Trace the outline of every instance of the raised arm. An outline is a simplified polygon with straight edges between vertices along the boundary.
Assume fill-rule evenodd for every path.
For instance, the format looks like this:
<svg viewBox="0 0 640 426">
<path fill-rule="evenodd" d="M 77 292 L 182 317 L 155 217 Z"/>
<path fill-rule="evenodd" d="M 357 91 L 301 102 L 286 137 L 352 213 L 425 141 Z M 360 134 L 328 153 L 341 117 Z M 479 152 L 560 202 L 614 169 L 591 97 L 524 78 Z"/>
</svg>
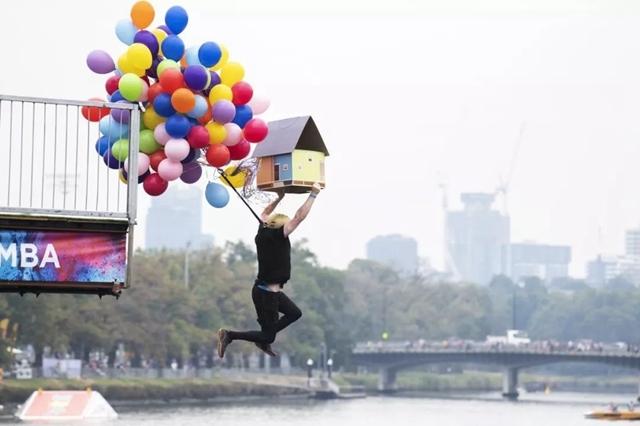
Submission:
<svg viewBox="0 0 640 426">
<path fill-rule="evenodd" d="M 310 211 L 315 199 L 320 192 L 321 188 L 319 184 L 315 183 L 312 188 L 308 198 L 304 203 L 297 211 L 292 219 L 285 224 L 284 229 L 284 234 L 287 238 L 299 225 L 307 216 Z"/>
<path fill-rule="evenodd" d="M 266 206 L 261 215 L 261 219 L 263 223 L 267 222 L 269 216 L 275 209 L 280 202 L 284 197 L 285 193 L 281 191 L 277 193 L 278 197 L 277 199 L 276 199 L 268 205 Z"/>
</svg>

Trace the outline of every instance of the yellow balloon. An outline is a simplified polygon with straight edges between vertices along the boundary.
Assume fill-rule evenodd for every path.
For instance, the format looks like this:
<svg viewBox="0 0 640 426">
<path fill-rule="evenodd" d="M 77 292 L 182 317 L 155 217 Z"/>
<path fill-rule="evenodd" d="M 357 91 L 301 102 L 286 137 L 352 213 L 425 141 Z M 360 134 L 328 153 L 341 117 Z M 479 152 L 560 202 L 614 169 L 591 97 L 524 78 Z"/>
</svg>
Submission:
<svg viewBox="0 0 640 426">
<path fill-rule="evenodd" d="M 221 144 L 226 137 L 227 132 L 223 125 L 215 122 L 210 122 L 205 126 L 209 134 L 210 144 Z"/>
<path fill-rule="evenodd" d="M 152 30 L 152 32 L 156 38 L 158 42 L 159 47 L 167 36 L 167 33 L 161 29 L 159 28 Z"/>
<path fill-rule="evenodd" d="M 119 179 L 123 184 L 127 184 L 127 180 L 124 176 L 122 172 L 122 169 L 119 174 Z"/>
<path fill-rule="evenodd" d="M 243 170 L 239 171 L 238 173 L 234 175 L 236 171 L 236 166 L 231 165 L 224 169 L 224 172 L 227 178 L 233 187 L 238 188 L 243 187 L 246 181 L 247 176 L 247 172 Z M 220 181 L 225 185 L 230 186 L 224 178 L 220 177 Z"/>
<path fill-rule="evenodd" d="M 134 68 L 146 70 L 151 66 L 152 62 L 152 55 L 148 47 L 141 43 L 133 43 L 128 49 L 126 54 L 127 60 Z"/>
<path fill-rule="evenodd" d="M 229 62 L 221 68 L 220 75 L 222 83 L 230 87 L 244 78 L 245 73 L 244 69 L 242 65 L 236 62 Z"/>
<path fill-rule="evenodd" d="M 143 122 L 144 126 L 148 129 L 154 129 L 158 124 L 163 123 L 166 119 L 158 115 L 155 111 L 152 106 L 148 106 L 143 115 Z"/>
<path fill-rule="evenodd" d="M 140 77 L 145 75 L 145 69 L 140 69 L 136 67 L 130 62 L 126 53 L 119 57 L 117 66 L 120 71 L 124 74 L 128 73 L 132 73 Z"/>
<path fill-rule="evenodd" d="M 229 54 L 228 50 L 225 45 L 219 44 L 219 46 L 221 50 L 221 56 L 218 62 L 210 68 L 210 70 L 215 71 L 219 70 L 227 64 L 229 58 Z"/>
<path fill-rule="evenodd" d="M 233 97 L 232 91 L 230 87 L 224 84 L 218 84 L 212 88 L 209 94 L 209 100 L 211 105 L 220 100 L 227 100 L 231 101 Z"/>
</svg>

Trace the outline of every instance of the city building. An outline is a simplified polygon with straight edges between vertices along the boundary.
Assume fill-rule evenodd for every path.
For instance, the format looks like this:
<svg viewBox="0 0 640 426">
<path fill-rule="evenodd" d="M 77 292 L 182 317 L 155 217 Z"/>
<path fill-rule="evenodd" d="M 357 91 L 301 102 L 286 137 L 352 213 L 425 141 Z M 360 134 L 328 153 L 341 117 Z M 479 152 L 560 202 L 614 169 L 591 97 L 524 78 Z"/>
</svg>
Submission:
<svg viewBox="0 0 640 426">
<path fill-rule="evenodd" d="M 185 188 L 170 188 L 161 196 L 152 198 L 151 205 L 147 213 L 145 243 L 145 248 L 164 248 L 171 249 L 200 248 L 213 245 L 213 236 L 202 233 L 202 193 L 200 189 L 194 186 L 189 186 Z"/>
<path fill-rule="evenodd" d="M 640 256 L 627 255 L 607 256 L 599 255 L 597 258 L 587 263 L 587 275 L 586 282 L 590 285 L 597 287 L 602 287 L 615 278 L 622 277 L 636 285 L 640 285 Z"/>
<path fill-rule="evenodd" d="M 398 272 L 409 275 L 418 272 L 419 263 L 417 249 L 417 243 L 415 239 L 396 234 L 391 235 L 378 236 L 368 241 L 366 248 L 367 259 L 379 262 L 388 265 Z"/>
<path fill-rule="evenodd" d="M 561 278 L 569 276 L 569 265 L 571 261 L 571 247 L 567 246 L 539 244 L 533 243 L 513 243 L 509 245 L 504 257 L 504 274 L 508 276 L 515 282 L 520 281 L 522 278 L 534 276 L 543 280 L 549 282 L 556 278 Z"/>
<path fill-rule="evenodd" d="M 630 229 L 626 231 L 625 236 L 625 254 L 629 256 L 640 256 L 640 228 L 636 228 L 634 229 Z"/>
<path fill-rule="evenodd" d="M 486 193 L 462 193 L 461 198 L 463 209 L 459 211 L 448 211 L 446 215 L 445 233 L 446 247 L 446 255 L 450 271 L 456 278 L 480 284 L 488 284 L 494 275 L 501 274 L 503 267 L 503 253 L 506 247 L 510 242 L 510 218 L 491 208 L 495 198 L 494 194 Z"/>
</svg>

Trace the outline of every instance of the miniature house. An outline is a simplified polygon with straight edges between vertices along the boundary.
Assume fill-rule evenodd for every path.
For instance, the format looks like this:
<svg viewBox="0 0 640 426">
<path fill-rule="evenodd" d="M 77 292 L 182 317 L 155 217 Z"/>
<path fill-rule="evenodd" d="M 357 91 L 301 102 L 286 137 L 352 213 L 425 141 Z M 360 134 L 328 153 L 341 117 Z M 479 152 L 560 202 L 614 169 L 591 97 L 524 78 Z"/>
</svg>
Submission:
<svg viewBox="0 0 640 426">
<path fill-rule="evenodd" d="M 315 182 L 325 187 L 325 171 L 324 160 L 329 154 L 316 125 L 310 116 L 304 116 L 269 122 L 269 133 L 266 139 L 257 145 L 252 156 L 258 159 L 257 188 L 263 191 L 274 191 L 283 189 L 289 193 L 307 193 Z"/>
</svg>

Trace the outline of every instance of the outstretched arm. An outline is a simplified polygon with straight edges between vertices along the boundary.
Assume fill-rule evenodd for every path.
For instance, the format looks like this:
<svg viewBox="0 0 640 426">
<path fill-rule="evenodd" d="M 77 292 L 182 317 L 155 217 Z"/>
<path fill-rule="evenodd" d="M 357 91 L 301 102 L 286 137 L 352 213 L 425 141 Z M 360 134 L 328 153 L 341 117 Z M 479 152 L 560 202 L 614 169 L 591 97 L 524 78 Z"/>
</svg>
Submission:
<svg viewBox="0 0 640 426">
<path fill-rule="evenodd" d="M 298 226 L 307 216 L 310 211 L 315 199 L 320 192 L 321 188 L 319 184 L 315 183 L 312 188 L 308 198 L 304 203 L 297 211 L 292 219 L 285 224 L 284 229 L 284 234 L 287 238 Z"/>
<path fill-rule="evenodd" d="M 285 193 L 283 191 L 279 191 L 278 193 L 277 191 L 278 198 L 276 199 L 268 205 L 266 206 L 261 215 L 261 219 L 263 223 L 267 222 L 269 216 L 275 209 L 280 202 L 284 197 Z"/>
</svg>

